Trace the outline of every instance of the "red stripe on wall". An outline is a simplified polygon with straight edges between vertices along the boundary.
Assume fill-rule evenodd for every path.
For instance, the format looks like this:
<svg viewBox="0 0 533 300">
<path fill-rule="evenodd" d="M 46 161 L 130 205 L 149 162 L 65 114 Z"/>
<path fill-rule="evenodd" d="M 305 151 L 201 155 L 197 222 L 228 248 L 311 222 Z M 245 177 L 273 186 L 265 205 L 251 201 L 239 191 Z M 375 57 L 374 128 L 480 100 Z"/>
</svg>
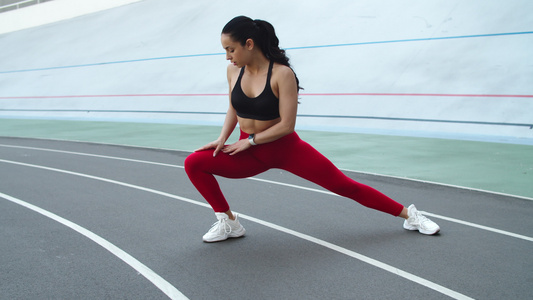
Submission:
<svg viewBox="0 0 533 300">
<path fill-rule="evenodd" d="M 427 93 L 429 94 L 419 93 L 301 93 L 300 96 L 377 96 L 385 96 L 408 97 L 467 97 L 490 98 L 533 98 L 533 95 L 491 94 L 435 94 Z M 127 94 L 105 95 L 67 95 L 45 96 L 0 96 L 0 99 L 44 99 L 73 98 L 98 98 L 121 97 L 209 97 L 228 96 L 228 94 L 206 93 L 189 93 L 187 94 Z"/>
</svg>

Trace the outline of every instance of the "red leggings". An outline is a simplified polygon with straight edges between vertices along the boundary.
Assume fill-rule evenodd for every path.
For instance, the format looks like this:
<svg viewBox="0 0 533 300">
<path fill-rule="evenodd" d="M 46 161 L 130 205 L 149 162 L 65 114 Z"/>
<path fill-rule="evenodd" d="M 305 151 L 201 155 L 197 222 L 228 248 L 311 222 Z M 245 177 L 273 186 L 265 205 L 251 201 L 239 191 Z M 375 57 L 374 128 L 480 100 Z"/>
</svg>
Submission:
<svg viewBox="0 0 533 300">
<path fill-rule="evenodd" d="M 230 178 L 245 178 L 254 176 L 273 168 L 283 169 L 305 179 L 315 183 L 339 195 L 352 199 L 365 206 L 396 216 L 401 213 L 404 206 L 371 187 L 357 182 L 346 176 L 328 159 L 307 143 L 300 139 L 296 131 L 273 142 L 254 146 L 244 151 L 231 156 L 222 152 L 213 157 L 213 149 L 193 153 L 185 159 L 185 170 L 193 184 L 216 212 L 225 212 L 229 210 L 229 206 L 214 175 Z M 241 132 L 241 139 L 247 138 L 248 134 Z"/>
</svg>

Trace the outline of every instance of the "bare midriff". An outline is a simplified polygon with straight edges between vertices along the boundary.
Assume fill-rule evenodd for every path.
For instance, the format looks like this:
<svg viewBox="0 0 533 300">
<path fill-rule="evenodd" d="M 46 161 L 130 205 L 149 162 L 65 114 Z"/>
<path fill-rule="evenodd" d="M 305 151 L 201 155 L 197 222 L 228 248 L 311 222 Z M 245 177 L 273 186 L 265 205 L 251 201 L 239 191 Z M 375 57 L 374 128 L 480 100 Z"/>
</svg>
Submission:
<svg viewBox="0 0 533 300">
<path fill-rule="evenodd" d="M 244 118 L 238 117 L 238 122 L 241 130 L 246 133 L 251 134 L 256 134 L 264 131 L 281 121 L 281 117 L 273 120 L 264 121 Z"/>
</svg>

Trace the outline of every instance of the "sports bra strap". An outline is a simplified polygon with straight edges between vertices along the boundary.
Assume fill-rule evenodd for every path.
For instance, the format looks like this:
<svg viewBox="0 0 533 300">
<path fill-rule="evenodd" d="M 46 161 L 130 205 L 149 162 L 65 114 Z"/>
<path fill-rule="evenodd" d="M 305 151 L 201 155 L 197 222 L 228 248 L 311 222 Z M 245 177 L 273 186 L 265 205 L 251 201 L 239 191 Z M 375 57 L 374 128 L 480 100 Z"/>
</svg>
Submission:
<svg viewBox="0 0 533 300">
<path fill-rule="evenodd" d="M 270 61 L 269 67 L 267 75 L 267 87 L 269 83 L 270 85 L 270 81 L 272 73 L 274 62 L 272 61 Z M 244 73 L 245 69 L 245 67 L 244 65 L 241 69 L 238 79 L 238 82 L 240 82 Z"/>
<path fill-rule="evenodd" d="M 270 84 L 272 73 L 273 66 L 274 62 L 272 61 L 270 61 L 270 63 L 267 76 L 267 86 L 270 86 Z"/>
</svg>

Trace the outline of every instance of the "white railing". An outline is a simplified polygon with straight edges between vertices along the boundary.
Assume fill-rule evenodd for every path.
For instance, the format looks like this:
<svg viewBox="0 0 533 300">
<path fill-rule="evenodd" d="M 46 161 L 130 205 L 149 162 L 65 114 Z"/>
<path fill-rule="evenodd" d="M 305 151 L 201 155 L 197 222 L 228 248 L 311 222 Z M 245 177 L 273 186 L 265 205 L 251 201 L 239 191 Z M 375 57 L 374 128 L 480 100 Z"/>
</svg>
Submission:
<svg viewBox="0 0 533 300">
<path fill-rule="evenodd" d="M 46 2 L 46 0 L 24 0 L 26 1 L 21 1 L 14 3 L 2 6 L 0 6 L 0 12 L 4 11 L 5 10 L 15 9 L 15 8 L 12 7 L 16 7 L 16 9 L 18 9 L 20 8 L 20 5 L 26 4 L 31 2 L 35 2 L 32 4 L 38 4 L 42 2 Z M 47 0 L 49 1 L 51 0 Z"/>
</svg>

